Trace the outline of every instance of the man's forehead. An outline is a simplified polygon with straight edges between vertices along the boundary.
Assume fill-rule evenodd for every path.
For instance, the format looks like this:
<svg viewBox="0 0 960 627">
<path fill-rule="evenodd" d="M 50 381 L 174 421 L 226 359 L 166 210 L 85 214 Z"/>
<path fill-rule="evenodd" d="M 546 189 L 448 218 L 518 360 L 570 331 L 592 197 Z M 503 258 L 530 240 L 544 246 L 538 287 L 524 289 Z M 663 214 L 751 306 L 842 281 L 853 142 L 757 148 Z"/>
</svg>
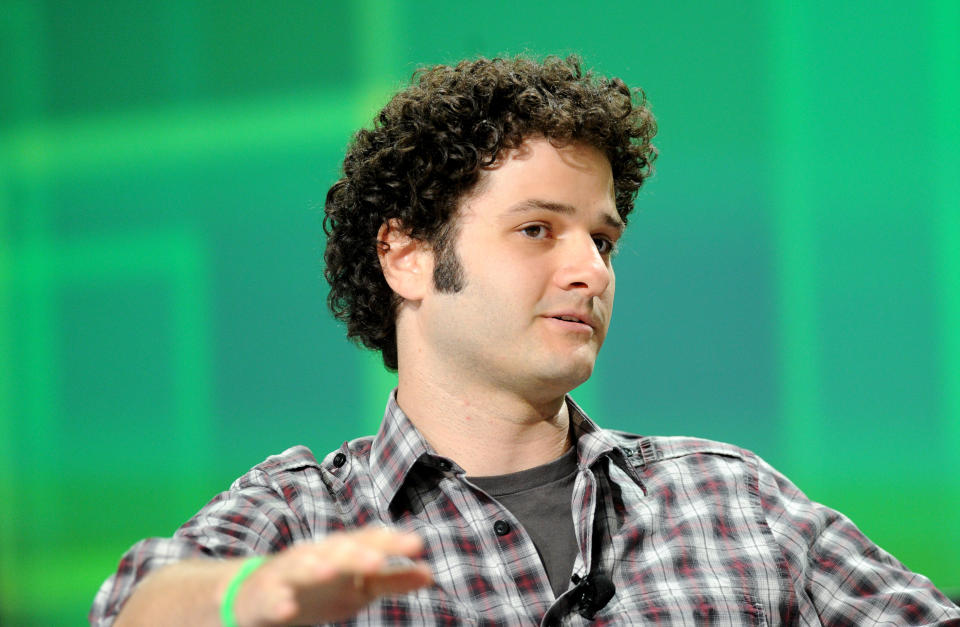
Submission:
<svg viewBox="0 0 960 627">
<path fill-rule="evenodd" d="M 461 194 L 458 200 L 455 214 L 463 216 L 473 200 L 491 190 L 495 179 L 494 173 L 512 160 L 526 161 L 534 157 L 534 143 L 546 142 L 553 146 L 563 163 L 578 170 L 589 171 L 595 169 L 596 161 L 589 157 L 599 157 L 604 165 L 604 175 L 607 179 L 607 192 L 610 198 L 611 210 L 604 221 L 614 228 L 623 229 L 624 224 L 616 209 L 615 198 L 615 185 L 609 159 L 603 151 L 591 144 L 574 140 L 560 141 L 540 135 L 533 135 L 524 139 L 518 147 L 502 149 L 491 164 L 480 168 L 476 182 Z M 547 205 L 554 205 L 553 209 L 560 213 L 573 213 L 576 209 L 575 205 L 560 201 L 555 202 L 531 198 L 527 209 L 550 209 Z M 524 208 L 519 206 L 518 211 Z"/>
</svg>

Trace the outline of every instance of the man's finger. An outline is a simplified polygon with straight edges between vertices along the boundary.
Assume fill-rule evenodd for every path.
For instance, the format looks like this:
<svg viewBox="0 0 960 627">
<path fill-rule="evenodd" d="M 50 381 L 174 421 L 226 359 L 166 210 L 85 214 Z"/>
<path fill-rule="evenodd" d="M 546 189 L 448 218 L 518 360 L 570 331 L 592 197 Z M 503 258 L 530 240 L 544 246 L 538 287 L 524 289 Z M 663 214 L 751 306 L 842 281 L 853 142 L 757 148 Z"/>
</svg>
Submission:
<svg viewBox="0 0 960 627">
<path fill-rule="evenodd" d="M 317 560 L 322 562 L 324 567 L 332 568 L 337 574 L 374 573 L 383 569 L 386 565 L 388 558 L 397 556 L 414 557 L 421 553 L 423 549 L 422 540 L 414 534 L 402 533 L 384 528 L 374 528 L 332 536 L 315 547 Z"/>
<path fill-rule="evenodd" d="M 385 567 L 373 572 L 360 572 L 343 568 L 328 580 L 321 582 L 300 582 L 293 591 L 294 604 L 290 605 L 282 620 L 315 623 L 318 617 L 324 622 L 351 617 L 364 606 L 385 595 L 403 594 L 430 584 L 433 579 L 427 564 L 419 563 Z M 274 616 L 281 614 L 279 608 Z"/>
<path fill-rule="evenodd" d="M 397 531 L 386 527 L 366 527 L 356 532 L 349 534 L 359 543 L 369 548 L 381 550 L 385 555 L 398 556 L 415 556 L 423 550 L 423 542 L 420 536 L 413 533 Z"/>
<path fill-rule="evenodd" d="M 332 534 L 316 544 L 302 544 L 288 550 L 283 567 L 284 578 L 296 585 L 314 585 L 329 582 L 342 575 L 358 573 L 367 574 L 379 571 L 384 568 L 388 558 L 396 556 L 414 557 L 424 550 L 422 540 L 414 534 L 399 532 L 381 527 Z"/>
<path fill-rule="evenodd" d="M 429 567 L 424 563 L 418 562 L 413 564 L 400 566 L 392 566 L 370 574 L 355 574 L 354 583 L 363 597 L 372 600 L 378 597 L 397 594 L 404 594 L 428 585 L 434 581 Z"/>
</svg>

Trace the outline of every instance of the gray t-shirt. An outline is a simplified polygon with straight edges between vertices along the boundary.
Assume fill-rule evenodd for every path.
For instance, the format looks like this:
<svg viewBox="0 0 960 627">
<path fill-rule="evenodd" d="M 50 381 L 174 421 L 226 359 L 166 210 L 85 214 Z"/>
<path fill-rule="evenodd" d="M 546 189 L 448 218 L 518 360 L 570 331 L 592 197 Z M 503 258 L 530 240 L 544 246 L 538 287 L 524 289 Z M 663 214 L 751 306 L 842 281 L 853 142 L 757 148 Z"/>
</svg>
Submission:
<svg viewBox="0 0 960 627">
<path fill-rule="evenodd" d="M 564 455 L 547 464 L 511 474 L 481 477 L 468 477 L 469 481 L 489 494 L 513 514 L 530 536 L 541 558 L 555 596 L 559 596 L 568 589 L 578 548 L 574 527 L 571 506 L 572 493 L 578 467 L 575 447 L 571 447 Z"/>
</svg>

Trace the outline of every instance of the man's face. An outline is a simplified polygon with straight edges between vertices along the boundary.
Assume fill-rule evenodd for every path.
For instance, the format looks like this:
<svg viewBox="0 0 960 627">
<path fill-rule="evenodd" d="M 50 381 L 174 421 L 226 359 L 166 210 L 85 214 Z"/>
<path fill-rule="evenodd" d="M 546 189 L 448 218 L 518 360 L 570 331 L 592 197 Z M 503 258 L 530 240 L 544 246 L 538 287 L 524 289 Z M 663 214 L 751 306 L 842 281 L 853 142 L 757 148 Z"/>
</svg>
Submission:
<svg viewBox="0 0 960 627">
<path fill-rule="evenodd" d="M 547 398 L 570 391 L 589 377 L 610 323 L 615 285 L 610 254 L 623 229 L 614 204 L 612 172 L 607 158 L 597 149 L 577 143 L 558 149 L 544 139 L 527 139 L 520 149 L 504 154 L 496 166 L 485 172 L 477 189 L 460 202 L 454 250 L 440 255 L 440 266 L 460 265 L 462 290 L 434 289 L 420 304 L 421 333 L 429 345 L 424 347 L 446 375 L 462 378 L 464 384 L 483 383 Z"/>
</svg>

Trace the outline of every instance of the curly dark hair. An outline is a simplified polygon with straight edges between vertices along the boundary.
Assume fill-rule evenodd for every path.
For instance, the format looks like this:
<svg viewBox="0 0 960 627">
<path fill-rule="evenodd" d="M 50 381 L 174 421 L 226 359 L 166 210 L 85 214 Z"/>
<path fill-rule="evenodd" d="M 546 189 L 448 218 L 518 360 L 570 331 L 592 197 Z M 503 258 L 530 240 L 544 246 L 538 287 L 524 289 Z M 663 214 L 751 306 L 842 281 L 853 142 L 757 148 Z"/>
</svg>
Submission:
<svg viewBox="0 0 960 627">
<path fill-rule="evenodd" d="M 525 57 L 463 61 L 453 67 L 440 65 L 415 71 L 410 86 L 396 94 L 376 117 L 372 128 L 359 130 L 348 147 L 343 164 L 343 175 L 327 192 L 323 225 L 327 236 L 325 276 L 331 287 L 327 302 L 336 318 L 346 322 L 348 337 L 382 353 L 386 368 L 397 370 L 395 314 L 400 301 L 385 281 L 377 254 L 379 228 L 389 220 L 397 219 L 410 236 L 429 243 L 437 258 L 434 284 L 439 291 L 459 291 L 463 279 L 453 245 L 456 235 L 455 215 L 459 199 L 477 184 L 482 169 L 493 164 L 504 151 L 519 147 L 527 136 L 544 136 L 559 146 L 576 140 L 602 150 L 611 163 L 617 211 L 625 223 L 638 189 L 652 173 L 657 151 L 651 143 L 657 127 L 642 90 L 630 90 L 620 78 L 607 79 L 582 71 L 579 57 L 548 57 L 541 63 Z"/>
</svg>

